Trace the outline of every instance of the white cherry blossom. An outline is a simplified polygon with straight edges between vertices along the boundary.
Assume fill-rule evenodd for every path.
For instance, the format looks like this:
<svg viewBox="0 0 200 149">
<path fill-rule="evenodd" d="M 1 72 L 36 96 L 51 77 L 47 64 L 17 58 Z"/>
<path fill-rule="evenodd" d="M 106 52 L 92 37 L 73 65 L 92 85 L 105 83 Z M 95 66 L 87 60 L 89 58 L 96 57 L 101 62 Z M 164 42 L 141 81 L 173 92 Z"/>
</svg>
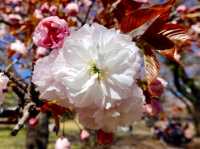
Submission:
<svg viewBox="0 0 200 149">
<path fill-rule="evenodd" d="M 104 107 L 108 102 L 112 104 L 113 102 L 129 98 L 134 90 L 132 86 L 136 83 L 137 77 L 142 65 L 141 58 L 138 47 L 131 40 L 128 36 L 121 34 L 117 32 L 113 29 L 108 29 L 102 26 L 97 24 L 93 24 L 92 26 L 86 25 L 79 30 L 73 33 L 69 36 L 65 42 L 64 47 L 60 52 L 63 53 L 64 57 L 66 61 L 65 75 L 63 76 L 62 81 L 68 89 L 69 97 L 71 103 L 78 107 L 84 107 L 95 104 L 99 107 Z"/>
<path fill-rule="evenodd" d="M 140 73 L 142 69 L 142 58 L 139 52 L 139 49 L 134 42 L 132 42 L 129 36 L 122 34 L 113 29 L 109 29 L 97 24 L 90 25 L 85 25 L 77 31 L 72 32 L 65 40 L 63 48 L 52 52 L 49 56 L 39 59 L 36 63 L 33 74 L 33 81 L 37 86 L 41 94 L 42 99 L 52 100 L 53 99 L 64 106 L 72 105 L 77 110 L 80 120 L 85 127 L 95 129 L 102 129 L 108 131 L 114 131 L 117 127 L 117 126 L 130 124 L 141 117 L 144 98 L 142 91 L 137 84 L 136 80 L 140 77 Z"/>
</svg>

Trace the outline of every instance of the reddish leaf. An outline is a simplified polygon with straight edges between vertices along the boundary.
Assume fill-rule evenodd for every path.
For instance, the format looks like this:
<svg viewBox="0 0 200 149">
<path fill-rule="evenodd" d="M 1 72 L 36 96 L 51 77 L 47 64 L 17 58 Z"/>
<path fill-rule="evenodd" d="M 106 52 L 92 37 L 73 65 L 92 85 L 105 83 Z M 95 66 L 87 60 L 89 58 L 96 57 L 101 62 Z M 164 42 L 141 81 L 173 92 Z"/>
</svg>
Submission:
<svg viewBox="0 0 200 149">
<path fill-rule="evenodd" d="M 167 12 L 163 14 L 163 15 L 156 19 L 156 21 L 152 23 L 152 24 L 142 36 L 141 38 L 142 38 L 155 48 L 157 50 L 161 50 L 170 49 L 174 48 L 175 45 L 173 41 L 185 41 L 189 39 L 190 38 L 187 34 L 187 30 L 183 27 L 177 24 L 166 24 L 168 13 L 169 12 Z"/>
<path fill-rule="evenodd" d="M 130 13 L 130 12 L 134 11 L 139 8 L 141 7 L 142 3 L 136 2 L 132 0 L 121 0 L 118 4 L 116 8 L 115 8 L 113 12 L 115 17 L 116 17 L 118 21 L 122 21 L 121 20 L 125 15 L 126 14 Z"/>
<path fill-rule="evenodd" d="M 52 102 L 45 102 L 42 106 L 41 108 L 40 106 L 40 111 L 43 112 L 52 112 L 54 115 L 59 116 L 57 115 L 61 115 L 65 112 L 70 110 L 66 108 L 58 105 Z"/>
<path fill-rule="evenodd" d="M 174 48 L 162 51 L 159 51 L 160 54 L 164 56 L 168 59 L 180 64 L 180 60 L 179 62 L 180 58 L 180 54 L 179 54 L 177 49 L 175 46 Z"/>
<path fill-rule="evenodd" d="M 162 50 L 169 49 L 174 47 L 174 44 L 171 40 L 164 36 L 160 34 L 153 34 L 150 36 L 146 36 L 145 35 L 144 40 L 147 42 L 157 50 Z"/>
<path fill-rule="evenodd" d="M 169 16 L 169 10 L 163 13 L 161 14 L 163 15 L 161 15 L 155 19 L 155 20 L 149 27 L 145 32 L 143 36 L 143 37 L 147 36 L 151 36 L 152 34 L 156 34 L 160 32 L 162 29 L 164 24 L 166 23 Z"/>
<path fill-rule="evenodd" d="M 113 133 L 104 132 L 104 131 L 100 129 L 100 130 L 97 131 L 97 141 L 98 143 L 103 145 L 104 144 L 111 144 L 113 141 Z"/>
<path fill-rule="evenodd" d="M 145 76 L 147 80 L 147 82 L 151 82 L 156 79 L 159 73 L 159 69 L 160 69 L 159 63 L 157 59 L 155 54 L 149 46 L 147 50 L 147 48 L 145 48 L 144 58 L 145 72 Z"/>
<path fill-rule="evenodd" d="M 164 24 L 162 27 L 161 32 L 160 30 L 160 34 L 161 34 L 169 38 L 169 39 L 175 41 L 173 40 L 180 41 L 185 41 L 190 39 L 189 35 L 187 33 L 187 29 L 180 25 L 176 24 Z"/>
<path fill-rule="evenodd" d="M 145 23 L 147 23 L 146 22 L 159 17 L 160 16 L 164 15 L 163 14 L 168 12 L 171 8 L 175 1 L 176 0 L 169 0 L 168 2 L 162 5 L 157 5 L 150 7 L 152 8 L 141 9 L 134 11 L 125 15 L 125 16 L 120 23 L 120 27 L 121 31 L 126 33 L 129 32 Z"/>
<path fill-rule="evenodd" d="M 142 25 L 148 21 L 149 21 L 155 17 L 157 17 L 157 14 L 155 10 L 149 9 L 139 9 L 141 10 L 137 10 L 132 13 L 130 13 L 126 15 L 122 19 L 120 23 L 120 28 L 122 32 L 127 33 L 133 30 Z"/>
<path fill-rule="evenodd" d="M 109 28 L 114 26 L 114 25 L 118 26 L 116 21 L 114 20 L 118 20 L 118 21 L 125 16 L 125 14 L 137 9 L 143 4 L 141 3 L 139 3 L 132 0 L 102 0 L 102 1 L 104 8 L 100 13 L 96 16 L 95 21 L 98 22 L 103 25 Z"/>
</svg>

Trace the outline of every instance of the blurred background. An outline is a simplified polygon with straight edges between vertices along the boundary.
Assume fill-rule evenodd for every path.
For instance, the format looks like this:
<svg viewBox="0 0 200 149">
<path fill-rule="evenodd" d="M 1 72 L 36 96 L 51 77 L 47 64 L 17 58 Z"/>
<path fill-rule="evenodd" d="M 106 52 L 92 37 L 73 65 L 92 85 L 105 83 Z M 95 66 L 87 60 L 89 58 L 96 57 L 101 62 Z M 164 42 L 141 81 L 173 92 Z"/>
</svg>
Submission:
<svg viewBox="0 0 200 149">
<path fill-rule="evenodd" d="M 141 121 L 133 124 L 129 127 L 120 127 L 117 132 L 113 143 L 109 148 L 138 149 L 156 149 L 181 148 L 200 149 L 200 56 L 200 2 L 197 0 L 177 0 L 169 19 L 170 22 L 176 23 L 186 26 L 192 40 L 190 42 L 178 45 L 180 53 L 174 53 L 184 67 L 184 70 L 177 68 L 176 64 L 171 62 L 159 55 L 160 63 L 161 67 L 160 80 L 165 85 L 164 92 L 160 98 L 159 104 L 156 101 L 147 106 L 147 111 Z M 17 85 L 24 85 L 29 84 L 32 73 L 32 67 L 35 60 L 48 54 L 49 50 L 40 47 L 36 47 L 32 42 L 32 34 L 39 21 L 46 17 L 55 15 L 66 20 L 69 26 L 72 31 L 77 29 L 85 23 L 99 22 L 103 24 L 101 16 L 104 8 L 100 0 L 7 0 L 1 0 L 0 5 L 0 70 L 8 69 L 14 77 L 12 81 L 21 80 L 22 83 Z M 61 122 L 60 126 L 61 130 L 57 135 L 55 132 L 55 126 L 54 121 L 51 117 L 51 114 L 41 114 L 39 124 L 33 120 L 28 122 L 26 126 L 20 130 L 16 136 L 12 136 L 11 133 L 20 115 L 20 106 L 24 104 L 18 96 L 22 96 L 15 83 L 11 83 L 5 91 L 5 98 L 4 102 L 0 107 L 0 148 L 10 149 L 35 148 L 35 144 L 46 144 L 39 147 L 42 149 L 46 146 L 50 149 L 55 148 L 56 140 L 61 137 L 66 137 L 71 145 L 71 148 L 75 149 L 84 148 L 82 149 L 90 148 L 94 149 L 103 147 L 98 146 L 95 141 L 95 133 L 91 130 L 86 130 L 85 138 L 83 132 L 84 128 L 78 123 L 75 115 L 69 112 L 65 116 L 61 118 Z M 149 6 L 166 2 L 165 0 L 148 0 L 144 5 Z M 170 135 L 163 138 L 166 133 Z M 102 148 L 108 148 L 106 145 Z"/>
</svg>

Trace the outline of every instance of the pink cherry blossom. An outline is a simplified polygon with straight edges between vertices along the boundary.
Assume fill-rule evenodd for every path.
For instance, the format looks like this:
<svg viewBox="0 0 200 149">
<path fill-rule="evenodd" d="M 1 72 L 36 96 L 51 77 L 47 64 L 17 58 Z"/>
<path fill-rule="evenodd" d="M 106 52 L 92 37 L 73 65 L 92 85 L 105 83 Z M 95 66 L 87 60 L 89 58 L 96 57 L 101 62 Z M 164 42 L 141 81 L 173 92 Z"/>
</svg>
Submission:
<svg viewBox="0 0 200 149">
<path fill-rule="evenodd" d="M 54 5 L 53 5 L 49 8 L 49 12 L 52 14 L 50 15 L 56 15 L 57 13 L 58 8 Z"/>
<path fill-rule="evenodd" d="M 72 2 L 68 4 L 67 5 L 65 8 L 65 12 L 66 10 L 67 15 L 72 16 L 76 16 L 79 10 L 79 7 L 77 3 L 73 2 Z"/>
<path fill-rule="evenodd" d="M 200 23 L 197 23 L 193 25 L 192 24 L 191 29 L 192 31 L 198 34 L 200 34 Z"/>
<path fill-rule="evenodd" d="M 44 17 L 40 9 L 35 9 L 34 14 L 33 15 L 38 19 L 42 19 Z"/>
<path fill-rule="evenodd" d="M 145 112 L 150 115 L 153 116 L 158 115 L 161 111 L 162 113 L 163 109 L 159 100 L 153 99 L 152 99 L 150 103 L 145 105 L 144 106 L 144 112 Z"/>
<path fill-rule="evenodd" d="M 39 47 L 36 49 L 36 58 L 42 57 L 46 55 L 49 51 L 47 48 Z"/>
<path fill-rule="evenodd" d="M 37 26 L 33 34 L 33 40 L 36 45 L 39 46 L 46 48 L 53 48 L 51 49 L 57 48 L 61 48 L 63 44 L 64 40 L 65 37 L 69 35 L 69 30 L 66 21 L 56 16 L 52 16 L 50 17 L 44 18 Z"/>
<path fill-rule="evenodd" d="M 49 6 L 47 2 L 43 4 L 42 5 L 40 8 L 41 12 L 44 13 L 48 13 L 49 11 Z"/>
<path fill-rule="evenodd" d="M 150 1 L 148 0 L 134 0 L 135 2 L 144 3 L 148 3 Z"/>
<path fill-rule="evenodd" d="M 90 135 L 88 131 L 84 129 L 82 131 L 81 129 L 80 138 L 81 140 L 85 140 L 85 139 L 89 138 Z"/>
<path fill-rule="evenodd" d="M 154 80 L 148 85 L 148 89 L 149 93 L 153 96 L 161 96 L 164 90 L 164 87 L 160 80 L 156 79 Z"/>
<path fill-rule="evenodd" d="M 10 14 L 5 18 L 12 24 L 17 24 L 22 22 L 22 17 L 20 15 L 16 14 Z"/>
<path fill-rule="evenodd" d="M 92 1 L 90 0 L 81 0 L 81 1 L 85 6 L 89 7 L 92 3 Z"/>
<path fill-rule="evenodd" d="M 90 26 L 89 25 L 85 25 L 77 31 L 72 32 L 70 36 L 66 39 L 63 47 L 59 50 L 54 50 L 47 56 L 38 60 L 34 68 L 32 80 L 40 92 L 40 98 L 47 100 L 54 100 L 63 106 L 67 107 L 71 104 L 77 112 L 81 123 L 84 127 L 92 129 L 101 129 L 108 132 L 112 132 L 119 126 L 123 126 L 131 124 L 141 118 L 142 114 L 142 107 L 145 98 L 141 89 L 137 84 L 136 78 L 137 80 L 139 78 L 142 67 L 142 58 L 139 52 L 139 49 L 129 36 L 120 33 L 113 29 L 108 29 L 101 25 L 95 23 Z"/>
<path fill-rule="evenodd" d="M 179 5 L 176 10 L 177 12 L 182 13 L 187 11 L 187 6 L 183 4 L 181 5 Z"/>
<path fill-rule="evenodd" d="M 9 4 L 9 3 L 16 4 L 20 3 L 22 0 L 6 0 L 6 3 Z"/>
<path fill-rule="evenodd" d="M 23 55 L 26 55 L 27 53 L 26 47 L 24 43 L 19 40 L 16 40 L 16 41 L 10 44 L 10 50 L 14 51 L 15 52 L 19 53 Z"/>
<path fill-rule="evenodd" d="M 55 149 L 71 149 L 71 145 L 69 141 L 66 137 L 62 137 L 58 138 L 55 145 Z"/>
</svg>

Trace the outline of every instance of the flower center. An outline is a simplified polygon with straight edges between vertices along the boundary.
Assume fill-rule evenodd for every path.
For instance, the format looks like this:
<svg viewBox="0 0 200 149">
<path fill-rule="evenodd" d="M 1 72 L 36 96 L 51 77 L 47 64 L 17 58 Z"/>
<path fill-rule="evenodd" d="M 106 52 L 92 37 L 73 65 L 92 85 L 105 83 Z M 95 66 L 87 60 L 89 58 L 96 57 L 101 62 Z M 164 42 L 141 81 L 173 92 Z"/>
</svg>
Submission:
<svg viewBox="0 0 200 149">
<path fill-rule="evenodd" d="M 99 81 L 105 78 L 105 73 L 102 69 L 98 68 L 97 64 L 95 64 L 97 63 L 93 61 L 89 63 L 88 71 L 90 75 L 94 75 L 97 74 L 98 75 L 98 79 Z"/>
</svg>

